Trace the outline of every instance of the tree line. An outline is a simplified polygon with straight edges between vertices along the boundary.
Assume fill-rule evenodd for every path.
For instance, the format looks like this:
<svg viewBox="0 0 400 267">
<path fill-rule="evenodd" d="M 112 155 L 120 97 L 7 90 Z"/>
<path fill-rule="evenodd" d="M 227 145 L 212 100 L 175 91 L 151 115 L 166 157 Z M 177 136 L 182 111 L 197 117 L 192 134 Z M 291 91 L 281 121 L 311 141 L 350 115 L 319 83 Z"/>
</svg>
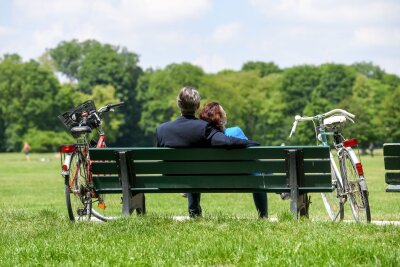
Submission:
<svg viewBox="0 0 400 267">
<path fill-rule="evenodd" d="M 127 104 L 117 112 L 108 115 L 104 120 L 109 146 L 153 146 L 155 129 L 160 123 L 172 120 L 179 115 L 175 99 L 180 88 L 186 85 L 197 87 L 202 95 L 202 104 L 211 101 L 219 101 L 224 107 L 228 116 L 227 126 L 240 126 L 250 138 L 258 141 L 263 145 L 298 144 L 315 144 L 315 135 L 312 123 L 301 123 L 294 138 L 287 139 L 295 115 L 313 115 L 337 108 L 345 109 L 356 115 L 356 124 L 347 123 L 346 136 L 358 138 L 363 147 L 373 142 L 378 146 L 385 142 L 400 142 L 400 77 L 387 73 L 378 66 L 368 62 L 355 63 L 351 65 L 329 63 L 320 65 L 305 65 L 282 68 L 272 62 L 251 61 L 244 63 L 240 71 L 224 70 L 214 74 L 205 73 L 200 67 L 188 63 L 172 64 L 162 68 L 144 70 L 139 64 L 139 56 L 123 47 L 100 43 L 95 40 L 80 41 L 72 40 L 62 42 L 55 47 L 46 50 L 40 58 L 26 62 L 17 54 L 5 54 L 0 59 L 0 151 L 20 151 L 24 141 L 30 142 L 33 152 L 58 151 L 60 144 L 74 141 L 56 116 L 89 99 L 93 99 L 98 107 L 108 103 L 123 101 Z M 60 84 L 58 77 L 65 81 Z"/>
</svg>

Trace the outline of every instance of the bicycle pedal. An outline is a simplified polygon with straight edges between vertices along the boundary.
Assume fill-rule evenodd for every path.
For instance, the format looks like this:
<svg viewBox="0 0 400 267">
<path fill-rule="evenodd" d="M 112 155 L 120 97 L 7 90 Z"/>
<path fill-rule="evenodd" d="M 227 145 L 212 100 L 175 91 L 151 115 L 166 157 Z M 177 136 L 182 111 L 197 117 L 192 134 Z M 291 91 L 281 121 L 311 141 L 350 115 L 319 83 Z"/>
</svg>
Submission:
<svg viewBox="0 0 400 267">
<path fill-rule="evenodd" d="M 80 217 L 81 216 L 87 215 L 87 210 L 82 208 L 83 209 L 77 209 L 77 213 Z"/>
<path fill-rule="evenodd" d="M 106 208 L 106 207 L 105 203 L 98 203 L 98 207 L 101 209 L 105 210 Z"/>
</svg>

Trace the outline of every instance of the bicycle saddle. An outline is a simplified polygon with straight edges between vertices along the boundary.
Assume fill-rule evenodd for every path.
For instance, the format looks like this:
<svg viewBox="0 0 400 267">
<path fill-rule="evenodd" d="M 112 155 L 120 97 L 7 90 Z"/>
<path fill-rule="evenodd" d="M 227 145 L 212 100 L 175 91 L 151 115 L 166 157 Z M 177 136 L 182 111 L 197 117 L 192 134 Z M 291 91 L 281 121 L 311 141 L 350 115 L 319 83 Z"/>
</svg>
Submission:
<svg viewBox="0 0 400 267">
<path fill-rule="evenodd" d="M 70 133 L 71 131 L 71 134 L 75 136 L 75 135 L 79 135 L 84 133 L 88 133 L 92 132 L 92 129 L 90 127 L 86 126 L 78 126 L 71 128 Z"/>
<path fill-rule="evenodd" d="M 328 128 L 332 128 L 339 127 L 342 123 L 346 122 L 346 117 L 344 116 L 337 115 L 329 117 L 325 119 L 324 120 L 324 125 Z"/>
</svg>

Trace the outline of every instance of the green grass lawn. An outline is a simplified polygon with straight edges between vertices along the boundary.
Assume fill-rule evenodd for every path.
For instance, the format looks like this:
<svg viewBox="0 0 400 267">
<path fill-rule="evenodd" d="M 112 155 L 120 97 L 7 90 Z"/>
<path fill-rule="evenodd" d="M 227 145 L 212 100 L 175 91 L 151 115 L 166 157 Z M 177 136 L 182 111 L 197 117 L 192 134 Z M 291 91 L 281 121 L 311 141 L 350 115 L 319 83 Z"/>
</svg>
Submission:
<svg viewBox="0 0 400 267">
<path fill-rule="evenodd" d="M 55 159 L 53 154 L 32 154 L 30 162 L 26 162 L 22 154 L 0 154 L 0 266 L 19 265 L 203 265 L 307 265 L 361 265 L 396 266 L 400 261 L 400 227 L 391 225 L 383 226 L 329 222 L 319 194 L 312 195 L 312 202 L 310 212 L 310 220 L 292 221 L 288 201 L 283 201 L 275 194 L 268 194 L 270 217 L 277 217 L 280 222 L 270 222 L 257 219 L 251 194 L 202 194 L 202 202 L 205 218 L 180 222 L 172 220 L 171 216 L 186 215 L 187 200 L 176 194 L 147 194 L 146 198 L 148 215 L 141 217 L 134 216 L 107 223 L 69 223 L 65 205 L 63 181 L 60 172 L 60 159 Z M 375 157 L 363 156 L 362 159 L 370 192 L 372 220 L 400 220 L 400 193 L 386 193 L 385 189 L 382 151 L 377 151 Z M 346 217 L 350 218 L 350 211 L 347 206 Z"/>
</svg>

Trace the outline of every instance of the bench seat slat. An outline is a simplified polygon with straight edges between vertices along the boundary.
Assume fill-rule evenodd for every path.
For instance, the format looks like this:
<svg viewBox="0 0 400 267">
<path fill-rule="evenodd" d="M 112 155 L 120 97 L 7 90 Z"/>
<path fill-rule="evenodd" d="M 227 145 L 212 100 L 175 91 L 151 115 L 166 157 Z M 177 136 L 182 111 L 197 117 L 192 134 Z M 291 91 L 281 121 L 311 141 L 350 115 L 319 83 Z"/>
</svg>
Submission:
<svg viewBox="0 0 400 267">
<path fill-rule="evenodd" d="M 157 188 L 162 191 L 163 190 L 177 189 L 177 190 L 182 192 L 186 189 L 193 188 L 225 189 L 229 190 L 239 188 L 253 190 L 259 190 L 273 188 L 285 188 L 289 190 L 289 186 L 287 183 L 287 177 L 283 174 L 273 175 L 275 174 L 265 175 L 217 175 L 195 176 L 152 176 L 140 175 L 135 178 L 135 183 L 134 188 Z M 310 187 L 324 188 L 328 190 L 332 187 L 330 174 L 310 174 L 305 176 L 305 183 L 302 187 Z M 121 187 L 118 176 L 114 175 L 115 176 L 93 176 L 94 183 L 96 190 L 103 190 L 107 188 L 120 189 Z"/>
<path fill-rule="evenodd" d="M 206 193 L 242 193 L 265 192 L 279 193 L 284 192 L 290 192 L 290 190 L 286 188 L 276 187 L 272 187 L 265 189 L 248 189 L 244 188 L 226 189 L 210 189 L 208 188 L 190 189 L 187 188 L 183 190 L 187 193 L 195 192 Z M 132 188 L 131 191 L 133 193 L 182 193 L 183 189 L 169 189 L 149 188 Z M 311 193 L 316 192 L 314 193 L 327 192 L 332 192 L 333 188 L 323 187 L 299 187 L 299 193 Z M 122 188 L 117 189 L 113 188 L 104 188 L 97 190 L 97 193 L 102 194 L 109 194 L 122 193 Z"/>
<path fill-rule="evenodd" d="M 299 148 L 303 149 L 305 159 L 310 158 L 329 158 L 329 150 L 327 147 L 317 146 L 297 147 L 299 146 L 286 147 L 276 146 L 241 148 L 236 149 L 214 148 L 183 148 L 179 149 L 165 148 L 100 148 L 102 149 L 90 148 L 90 154 L 91 160 L 115 160 L 114 151 L 132 151 L 133 157 L 139 160 L 237 160 L 278 159 L 285 159 L 286 155 L 286 150 L 292 148 Z"/>
<path fill-rule="evenodd" d="M 273 161 L 244 161 L 228 162 L 224 161 L 202 162 L 185 162 L 183 165 L 182 162 L 167 162 L 163 161 L 143 162 L 135 162 L 134 165 L 135 172 L 138 174 L 209 174 L 252 173 L 286 173 L 286 162 L 283 160 L 275 160 Z M 330 162 L 327 158 L 326 160 L 309 160 L 304 162 L 304 171 L 307 173 L 329 173 L 331 170 Z M 119 172 L 115 162 L 93 162 L 91 166 L 91 170 L 93 174 L 115 174 Z"/>
</svg>

